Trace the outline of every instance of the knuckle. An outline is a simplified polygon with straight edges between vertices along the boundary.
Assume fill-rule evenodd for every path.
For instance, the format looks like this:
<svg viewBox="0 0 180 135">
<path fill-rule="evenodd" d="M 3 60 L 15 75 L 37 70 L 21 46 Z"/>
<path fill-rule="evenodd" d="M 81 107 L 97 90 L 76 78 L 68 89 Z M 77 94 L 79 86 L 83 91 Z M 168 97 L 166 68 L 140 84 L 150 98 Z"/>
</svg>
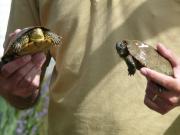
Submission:
<svg viewBox="0 0 180 135">
<path fill-rule="evenodd" d="M 40 58 L 40 60 L 45 60 L 46 58 L 46 57 L 45 53 L 41 52 L 40 54 L 39 52 Z"/>
<path fill-rule="evenodd" d="M 28 69 L 32 69 L 34 65 L 32 61 L 31 61 L 27 64 L 26 68 Z"/>
<path fill-rule="evenodd" d="M 29 61 L 31 60 L 31 56 L 27 55 L 28 56 L 24 56 L 17 59 L 12 62 L 13 64 L 13 66 L 20 67 L 25 64 Z"/>
<path fill-rule="evenodd" d="M 18 59 L 17 58 L 16 64 L 21 65 L 19 64 L 23 64 L 27 62 L 26 56 L 22 57 Z"/>
<path fill-rule="evenodd" d="M 22 59 L 23 62 L 26 62 L 31 60 L 31 56 L 29 55 L 25 55 L 27 56 L 23 56 Z"/>
<path fill-rule="evenodd" d="M 177 97 L 171 97 L 173 98 L 169 98 L 168 101 L 171 106 L 176 106 L 178 104 L 179 98 Z"/>
<path fill-rule="evenodd" d="M 23 59 L 20 58 L 14 61 L 14 66 L 22 65 L 24 63 Z"/>
</svg>

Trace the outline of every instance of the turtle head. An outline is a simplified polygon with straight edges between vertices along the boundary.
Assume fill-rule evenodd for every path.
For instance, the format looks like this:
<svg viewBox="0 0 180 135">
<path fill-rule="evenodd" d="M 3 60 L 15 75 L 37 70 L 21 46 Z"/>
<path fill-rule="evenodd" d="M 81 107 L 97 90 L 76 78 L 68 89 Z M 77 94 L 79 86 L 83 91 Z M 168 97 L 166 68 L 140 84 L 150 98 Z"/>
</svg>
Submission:
<svg viewBox="0 0 180 135">
<path fill-rule="evenodd" d="M 30 40 L 36 42 L 43 41 L 45 37 L 44 38 L 44 34 L 41 28 L 37 28 L 33 29 L 30 36 Z"/>
<path fill-rule="evenodd" d="M 128 49 L 127 46 L 128 42 L 125 40 L 120 41 L 122 42 L 117 42 L 116 45 L 116 49 L 118 53 L 121 57 L 127 57 L 125 56 L 129 55 Z"/>
</svg>

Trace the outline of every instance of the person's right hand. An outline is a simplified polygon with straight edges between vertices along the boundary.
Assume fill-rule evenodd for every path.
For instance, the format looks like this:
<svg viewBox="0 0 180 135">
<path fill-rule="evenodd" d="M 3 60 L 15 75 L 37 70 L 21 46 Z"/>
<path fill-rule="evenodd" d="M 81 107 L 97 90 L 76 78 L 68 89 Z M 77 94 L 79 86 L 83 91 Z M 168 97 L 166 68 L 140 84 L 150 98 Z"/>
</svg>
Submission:
<svg viewBox="0 0 180 135">
<path fill-rule="evenodd" d="M 44 53 L 36 53 L 38 54 L 31 55 L 27 55 L 16 59 L 2 66 L 1 70 L 0 71 L 0 95 L 6 97 L 8 96 L 6 95 L 12 95 L 24 98 L 31 96 L 33 93 L 34 95 L 36 91 L 39 87 L 40 83 L 40 79 L 41 69 L 46 59 L 46 57 Z M 11 38 L 21 30 L 16 30 L 15 32 L 10 34 L 10 38 Z M 9 40 L 8 38 L 8 41 L 4 43 L 8 44 Z"/>
<path fill-rule="evenodd" d="M 145 105 L 151 109 L 161 114 L 165 114 L 172 110 L 173 109 L 180 106 L 180 58 L 177 57 L 173 52 L 168 49 L 163 45 L 162 44 L 158 44 L 157 47 L 158 52 L 170 62 L 172 66 L 174 76 L 169 76 L 150 69 L 144 67 L 140 69 L 141 73 L 147 78 L 147 81 L 146 92 L 144 100 Z M 160 92 L 159 90 L 159 86 L 161 86 L 167 90 L 165 91 L 166 90 Z"/>
</svg>

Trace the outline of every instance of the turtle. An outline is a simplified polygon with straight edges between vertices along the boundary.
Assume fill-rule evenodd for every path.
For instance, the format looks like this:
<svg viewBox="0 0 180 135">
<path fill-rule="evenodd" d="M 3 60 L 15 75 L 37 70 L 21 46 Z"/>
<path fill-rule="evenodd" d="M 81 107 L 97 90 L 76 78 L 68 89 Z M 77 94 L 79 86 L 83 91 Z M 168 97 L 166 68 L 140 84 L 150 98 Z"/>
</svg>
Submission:
<svg viewBox="0 0 180 135">
<path fill-rule="evenodd" d="M 157 50 L 153 47 L 141 41 L 137 40 L 123 40 L 121 41 L 116 43 L 116 48 L 117 52 L 121 58 L 123 58 L 127 65 L 128 69 L 128 73 L 130 76 L 135 74 L 136 70 L 140 70 L 142 67 L 146 67 L 161 73 L 165 74 L 169 76 L 173 76 L 173 71 L 171 63 L 165 58 L 159 54 Z M 164 90 L 166 89 L 161 86 L 159 86 L 160 91 Z"/>
<path fill-rule="evenodd" d="M 40 26 L 32 26 L 23 29 L 12 38 L 9 43 L 6 50 L 5 50 L 4 54 L 1 59 L 1 66 L 15 59 L 15 58 L 30 54 L 33 54 L 39 52 L 47 52 L 50 48 L 52 46 L 59 46 L 61 43 L 61 37 L 55 33 L 51 31 L 50 30 L 50 29 Z"/>
</svg>

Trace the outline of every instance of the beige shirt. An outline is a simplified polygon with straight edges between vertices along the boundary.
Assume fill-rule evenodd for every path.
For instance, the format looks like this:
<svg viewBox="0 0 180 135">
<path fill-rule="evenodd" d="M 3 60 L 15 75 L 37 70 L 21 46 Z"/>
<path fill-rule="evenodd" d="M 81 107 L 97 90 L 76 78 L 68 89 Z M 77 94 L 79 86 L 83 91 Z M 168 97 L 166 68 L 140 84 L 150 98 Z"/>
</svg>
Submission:
<svg viewBox="0 0 180 135">
<path fill-rule="evenodd" d="M 143 100 L 145 94 L 146 80 L 138 71 L 134 76 L 128 76 L 127 67 L 125 63 L 117 54 L 115 48 L 115 43 L 120 40 L 125 39 L 135 39 L 143 41 L 154 46 L 158 42 L 162 42 L 175 53 L 178 55 L 180 54 L 180 0 L 13 0 L 11 14 L 7 34 L 12 31 L 18 28 L 22 28 L 34 25 L 41 25 L 49 28 L 63 37 L 63 42 L 62 46 L 51 50 L 51 54 L 57 62 L 54 70 L 50 88 L 49 123 L 49 135 L 176 135 L 180 134 L 180 116 L 179 118 L 180 109 L 176 108 L 167 114 L 163 116 L 149 109 L 144 105 Z"/>
</svg>

